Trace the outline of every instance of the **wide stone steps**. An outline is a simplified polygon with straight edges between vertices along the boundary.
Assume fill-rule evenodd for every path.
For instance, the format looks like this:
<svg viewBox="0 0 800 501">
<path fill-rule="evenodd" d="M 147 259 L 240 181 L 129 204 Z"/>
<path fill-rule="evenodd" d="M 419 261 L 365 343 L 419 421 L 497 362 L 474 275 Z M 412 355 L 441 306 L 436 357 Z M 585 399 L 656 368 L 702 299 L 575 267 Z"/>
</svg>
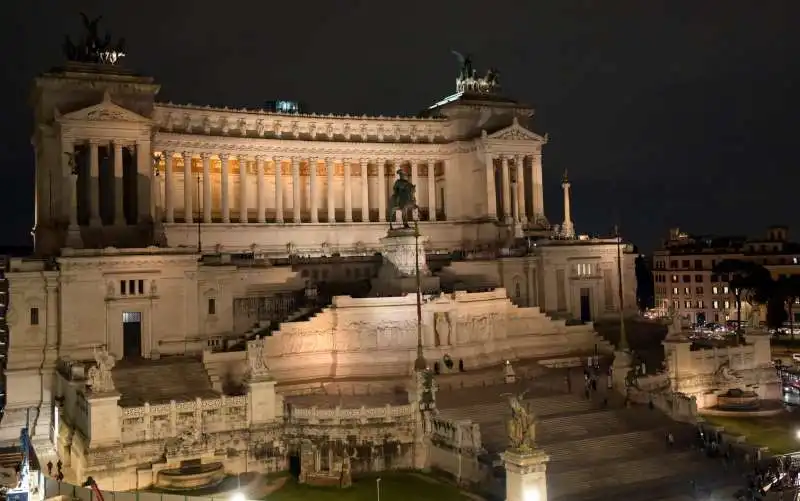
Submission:
<svg viewBox="0 0 800 501">
<path fill-rule="evenodd" d="M 548 470 L 547 474 L 548 484 L 548 496 L 549 500 L 565 499 L 571 499 L 571 495 L 584 492 L 600 492 L 626 485 L 642 483 L 659 479 L 677 476 L 695 469 L 702 458 L 691 452 L 679 452 L 659 454 L 647 458 L 628 460 L 613 460 L 583 468 L 562 472 Z"/>
<path fill-rule="evenodd" d="M 122 364 L 113 370 L 112 377 L 116 388 L 122 395 L 120 399 L 120 405 L 124 407 L 141 406 L 148 402 L 152 405 L 166 403 L 172 400 L 181 401 L 191 400 L 197 398 L 215 398 L 220 394 L 212 389 L 208 374 L 203 365 L 199 360 L 189 357 L 176 357 L 150 361 L 142 361 L 127 365 Z"/>
<path fill-rule="evenodd" d="M 537 442 L 543 444 L 585 438 L 583 437 L 619 433 L 625 431 L 631 431 L 629 426 L 619 417 L 616 411 L 606 410 L 540 419 L 537 425 Z"/>
<path fill-rule="evenodd" d="M 439 408 L 441 416 L 450 419 L 469 419 L 478 423 L 494 421 L 511 415 L 507 401 L 482 403 L 452 407 Z M 539 418 L 550 415 L 564 414 L 590 411 L 593 405 L 591 402 L 580 400 L 571 395 L 560 395 L 558 396 L 526 399 L 524 403 L 530 403 L 532 411 Z"/>
<path fill-rule="evenodd" d="M 555 472 L 609 460 L 616 460 L 637 455 L 658 453 L 665 447 L 664 443 L 656 438 L 655 433 L 651 431 L 637 431 L 633 432 L 604 436 L 551 444 L 541 446 L 550 457 L 549 470 Z"/>
</svg>

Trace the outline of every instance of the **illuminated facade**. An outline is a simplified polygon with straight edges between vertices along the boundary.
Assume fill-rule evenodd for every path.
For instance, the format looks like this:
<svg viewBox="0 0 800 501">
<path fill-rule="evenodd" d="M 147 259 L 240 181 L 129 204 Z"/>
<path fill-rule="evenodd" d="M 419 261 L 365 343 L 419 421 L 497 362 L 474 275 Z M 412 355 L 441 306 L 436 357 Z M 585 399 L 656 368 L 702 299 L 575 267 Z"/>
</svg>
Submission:
<svg viewBox="0 0 800 501">
<path fill-rule="evenodd" d="M 669 239 L 662 248 L 654 253 L 653 266 L 656 306 L 676 312 L 693 323 L 724 322 L 737 319 L 735 295 L 728 285 L 725 277 L 713 272 L 714 266 L 724 260 L 729 259 L 752 261 L 767 268 L 775 279 L 800 273 L 800 246 L 788 241 L 788 228 L 775 226 L 769 229 L 766 236 L 761 238 L 731 237 L 699 237 L 691 236 L 676 229 L 671 230 Z M 743 321 L 749 317 L 749 306 L 744 304 Z M 800 316 L 796 312 L 794 322 L 800 322 Z"/>
</svg>

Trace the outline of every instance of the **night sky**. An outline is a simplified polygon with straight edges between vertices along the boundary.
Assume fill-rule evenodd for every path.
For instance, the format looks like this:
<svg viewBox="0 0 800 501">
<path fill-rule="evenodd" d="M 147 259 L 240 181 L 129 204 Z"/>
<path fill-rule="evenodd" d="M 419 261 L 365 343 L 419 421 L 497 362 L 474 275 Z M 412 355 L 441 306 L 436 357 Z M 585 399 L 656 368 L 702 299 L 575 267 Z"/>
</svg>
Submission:
<svg viewBox="0 0 800 501">
<path fill-rule="evenodd" d="M 559 224 L 563 216 L 559 180 L 567 168 L 573 185 L 573 217 L 578 233 L 608 234 L 619 214 L 624 236 L 648 250 L 657 245 L 672 225 L 697 233 L 761 234 L 769 224 L 789 224 L 800 240 L 800 215 L 795 202 L 798 186 L 800 86 L 800 0 L 721 1 L 424 0 L 311 0 L 290 2 L 138 0 L 134 2 L 31 0 L 8 0 L 3 3 L 4 28 L 0 32 L 4 65 L 0 93 L 4 100 L 0 147 L 2 157 L 0 211 L 5 215 L 0 244 L 27 245 L 33 218 L 33 166 L 28 98 L 32 77 L 62 62 L 63 34 L 80 35 L 80 11 L 105 17 L 100 28 L 128 41 L 125 65 L 156 78 L 162 86 L 160 101 L 254 107 L 274 98 L 302 99 L 317 113 L 413 114 L 453 91 L 458 66 L 451 49 L 470 54 L 480 71 L 497 66 L 505 94 L 535 106 L 534 131 L 551 135 L 544 153 L 545 208 L 550 221 Z"/>
</svg>

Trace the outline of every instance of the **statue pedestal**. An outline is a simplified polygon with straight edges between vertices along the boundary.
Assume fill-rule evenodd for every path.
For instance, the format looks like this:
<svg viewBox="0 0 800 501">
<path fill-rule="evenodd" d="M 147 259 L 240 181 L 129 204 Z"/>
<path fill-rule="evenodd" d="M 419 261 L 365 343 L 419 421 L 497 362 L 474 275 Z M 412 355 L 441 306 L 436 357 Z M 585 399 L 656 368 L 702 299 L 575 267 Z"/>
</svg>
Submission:
<svg viewBox="0 0 800 501">
<path fill-rule="evenodd" d="M 116 391 L 107 391 L 109 392 L 94 393 L 90 392 L 87 399 L 88 404 L 89 434 L 90 448 L 120 444 L 121 440 L 121 424 L 120 408 L 118 404 L 121 394 Z"/>
<path fill-rule="evenodd" d="M 79 249 L 83 248 L 83 243 L 81 234 L 79 226 L 70 224 L 68 228 L 65 242 L 64 247 L 74 249 Z"/>
<path fill-rule="evenodd" d="M 406 228 L 389 230 L 386 237 L 380 240 L 382 249 L 383 263 L 376 278 L 372 283 L 372 295 L 379 296 L 394 296 L 417 292 L 416 272 L 418 259 L 421 289 L 423 293 L 435 293 L 439 291 L 439 278 L 430 276 L 430 272 L 427 265 L 424 247 L 427 238 L 423 236 L 415 237 L 414 229 Z"/>
<path fill-rule="evenodd" d="M 614 359 L 612 365 L 612 385 L 615 390 L 624 395 L 627 393 L 627 383 L 626 379 L 632 367 L 632 357 L 628 351 L 619 350 L 615 350 L 614 355 Z"/>
<path fill-rule="evenodd" d="M 509 450 L 501 455 L 506 469 L 506 501 L 547 501 L 546 464 L 550 457 L 540 450 L 535 450 L 528 452 Z"/>
<path fill-rule="evenodd" d="M 262 377 L 253 377 L 249 383 L 248 391 L 249 395 L 250 413 L 250 419 L 252 424 L 262 424 L 272 422 L 277 418 L 276 397 L 275 386 L 276 382 L 270 378 L 261 376 Z"/>
</svg>

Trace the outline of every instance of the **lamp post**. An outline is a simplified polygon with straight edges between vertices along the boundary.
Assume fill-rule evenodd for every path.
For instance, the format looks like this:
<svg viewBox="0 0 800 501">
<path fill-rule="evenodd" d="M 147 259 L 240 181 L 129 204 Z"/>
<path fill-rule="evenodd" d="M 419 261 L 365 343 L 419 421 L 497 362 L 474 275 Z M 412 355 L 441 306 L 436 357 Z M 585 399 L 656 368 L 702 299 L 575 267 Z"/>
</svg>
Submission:
<svg viewBox="0 0 800 501">
<path fill-rule="evenodd" d="M 628 351 L 629 348 L 624 321 L 624 302 L 623 285 L 622 262 L 621 238 L 619 230 L 619 225 L 615 225 L 615 232 L 617 243 L 617 262 L 618 284 L 619 310 L 620 337 L 618 345 L 618 350 L 623 351 Z"/>
<path fill-rule="evenodd" d="M 420 254 L 419 241 L 420 235 L 419 226 L 418 207 L 413 208 L 414 221 L 415 255 L 416 300 L 417 330 L 417 356 L 415 360 L 414 367 L 415 371 L 420 372 L 427 370 L 427 364 L 424 357 L 422 341 L 421 295 L 422 297 L 421 286 L 420 266 L 419 262 Z"/>
<path fill-rule="evenodd" d="M 376 480 L 377 497 L 377 501 L 380 501 L 380 485 L 381 479 L 379 476 Z"/>
</svg>

